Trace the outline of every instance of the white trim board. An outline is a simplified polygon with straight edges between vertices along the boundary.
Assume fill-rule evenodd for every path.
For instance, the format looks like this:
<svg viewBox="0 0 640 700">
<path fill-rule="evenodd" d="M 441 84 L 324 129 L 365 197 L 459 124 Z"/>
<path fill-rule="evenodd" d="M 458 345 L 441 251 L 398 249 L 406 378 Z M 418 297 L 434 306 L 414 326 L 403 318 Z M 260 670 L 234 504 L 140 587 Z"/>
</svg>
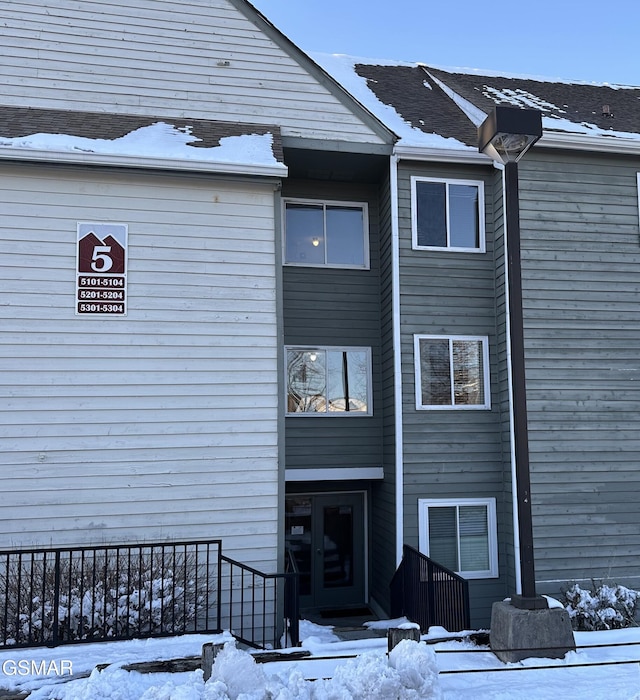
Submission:
<svg viewBox="0 0 640 700">
<path fill-rule="evenodd" d="M 299 482 L 318 481 L 368 480 L 382 480 L 384 477 L 384 469 L 381 467 L 339 468 L 322 468 L 300 469 L 285 469 L 285 481 L 295 481 Z"/>
<path fill-rule="evenodd" d="M 135 156 L 89 153 L 79 153 L 19 148 L 1 148 L 0 153 L 0 160 L 12 160 L 101 166 L 152 169 L 217 173 L 228 175 L 247 175 L 267 177 L 287 177 L 289 169 L 283 164 L 276 164 L 272 165 L 253 163 L 233 163 L 144 156 Z"/>
</svg>

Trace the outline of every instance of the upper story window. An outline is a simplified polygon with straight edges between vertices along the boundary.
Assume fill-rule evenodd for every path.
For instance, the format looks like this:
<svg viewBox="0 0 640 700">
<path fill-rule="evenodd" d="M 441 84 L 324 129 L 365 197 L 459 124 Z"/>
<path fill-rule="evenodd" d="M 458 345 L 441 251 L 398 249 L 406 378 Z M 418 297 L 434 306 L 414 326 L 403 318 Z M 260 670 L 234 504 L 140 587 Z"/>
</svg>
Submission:
<svg viewBox="0 0 640 700">
<path fill-rule="evenodd" d="M 488 341 L 486 337 L 415 335 L 414 340 L 414 351 L 416 382 L 416 409 L 490 409 L 489 372 Z"/>
<path fill-rule="evenodd" d="M 411 177 L 412 201 L 412 244 L 414 249 L 461 251 L 470 252 L 485 252 L 484 197 L 484 183 L 480 181 L 454 180 L 442 180 L 420 177 Z"/>
<path fill-rule="evenodd" d="M 369 269 L 368 218 L 368 212 L 366 203 L 319 202 L 296 200 L 286 200 L 284 204 L 284 263 L 291 265 L 337 267 L 363 269 Z"/>
<path fill-rule="evenodd" d="M 371 386 L 371 352 L 368 348 L 308 347 L 286 347 L 286 381 L 287 385 L 286 408 L 287 415 L 372 415 Z"/>
<path fill-rule="evenodd" d="M 453 500 L 419 499 L 419 546 L 421 551 L 439 564 L 467 578 L 489 578 L 498 576 L 496 502 L 494 498 L 460 499 Z"/>
</svg>

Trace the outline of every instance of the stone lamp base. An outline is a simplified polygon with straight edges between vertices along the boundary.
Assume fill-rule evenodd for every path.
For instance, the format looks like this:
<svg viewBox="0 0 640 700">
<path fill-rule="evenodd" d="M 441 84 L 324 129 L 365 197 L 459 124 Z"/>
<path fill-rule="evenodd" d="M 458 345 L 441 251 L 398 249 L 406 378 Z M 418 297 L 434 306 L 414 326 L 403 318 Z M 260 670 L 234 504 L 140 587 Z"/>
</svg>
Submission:
<svg viewBox="0 0 640 700">
<path fill-rule="evenodd" d="M 575 651 L 575 643 L 569 615 L 564 608 L 553 608 L 533 606 L 529 609 L 515 606 L 508 602 L 498 602 L 493 604 L 492 609 L 490 636 L 490 645 L 492 650 L 499 659 L 505 662 L 516 662 L 526 658 L 563 658 L 568 651 Z"/>
</svg>

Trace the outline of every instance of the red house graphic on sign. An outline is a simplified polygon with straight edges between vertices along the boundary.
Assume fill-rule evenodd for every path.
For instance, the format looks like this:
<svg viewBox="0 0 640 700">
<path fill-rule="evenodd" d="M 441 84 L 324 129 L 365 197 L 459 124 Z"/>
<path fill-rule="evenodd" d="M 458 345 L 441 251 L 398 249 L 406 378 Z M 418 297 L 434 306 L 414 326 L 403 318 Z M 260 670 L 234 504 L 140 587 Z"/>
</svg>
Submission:
<svg viewBox="0 0 640 700">
<path fill-rule="evenodd" d="M 78 273 L 86 273 L 93 274 L 98 273 L 125 274 L 125 251 L 122 245 L 111 235 L 106 236 L 103 241 L 92 232 L 88 232 L 78 243 Z"/>
</svg>

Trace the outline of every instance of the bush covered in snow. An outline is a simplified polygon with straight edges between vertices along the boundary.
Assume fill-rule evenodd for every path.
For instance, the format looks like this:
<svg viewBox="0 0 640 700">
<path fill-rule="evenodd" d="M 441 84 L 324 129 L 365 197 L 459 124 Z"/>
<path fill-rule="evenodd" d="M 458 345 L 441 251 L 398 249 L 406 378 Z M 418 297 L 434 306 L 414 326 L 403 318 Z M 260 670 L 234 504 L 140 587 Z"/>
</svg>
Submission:
<svg viewBox="0 0 640 700">
<path fill-rule="evenodd" d="M 619 629 L 637 625 L 635 618 L 640 596 L 640 592 L 618 585 L 612 586 L 601 583 L 593 582 L 594 591 L 583 589 L 577 584 L 573 584 L 568 590 L 563 592 L 564 598 L 564 605 L 570 616 L 573 628 L 579 631 L 587 631 Z"/>
<path fill-rule="evenodd" d="M 0 588 L 6 613 L 0 620 L 0 639 L 6 639 L 6 644 L 45 643 L 52 640 L 57 617 L 58 640 L 70 641 L 133 636 L 137 634 L 173 633 L 186 631 L 195 614 L 198 601 L 188 556 L 183 553 L 139 552 L 139 556 L 131 557 L 115 549 L 96 552 L 93 557 L 61 558 L 56 569 L 52 556 L 28 557 L 13 559 L 0 572 Z"/>
</svg>

